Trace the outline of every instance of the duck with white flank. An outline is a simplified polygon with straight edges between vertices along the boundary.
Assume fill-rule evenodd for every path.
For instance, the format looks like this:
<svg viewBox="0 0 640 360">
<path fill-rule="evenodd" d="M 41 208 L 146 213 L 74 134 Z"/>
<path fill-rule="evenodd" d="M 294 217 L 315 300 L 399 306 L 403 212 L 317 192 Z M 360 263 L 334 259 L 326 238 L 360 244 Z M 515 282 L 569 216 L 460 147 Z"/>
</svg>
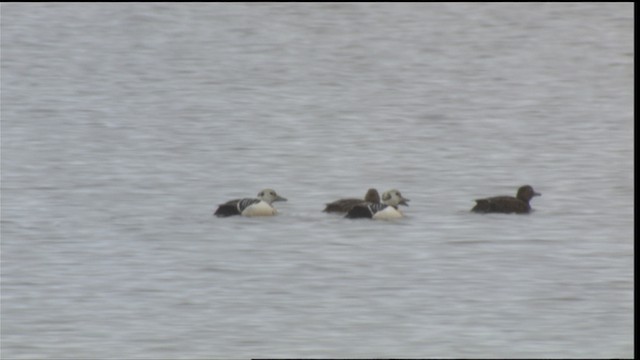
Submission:
<svg viewBox="0 0 640 360">
<path fill-rule="evenodd" d="M 476 204 L 471 210 L 472 212 L 481 213 L 513 213 L 522 214 L 529 213 L 531 209 L 529 202 L 535 196 L 541 196 L 541 194 L 537 192 L 529 185 L 524 185 L 519 188 L 516 197 L 508 196 L 498 196 L 475 200 Z"/>
<path fill-rule="evenodd" d="M 362 204 L 354 206 L 347 214 L 345 217 L 353 219 L 356 218 L 368 218 L 382 220 L 389 220 L 403 217 L 402 213 L 398 208 L 399 205 L 409 206 L 407 202 L 411 200 L 403 197 L 399 190 L 393 189 L 382 193 L 382 204 Z"/>
<path fill-rule="evenodd" d="M 326 203 L 326 207 L 322 212 L 333 213 L 345 213 L 352 209 L 355 205 L 366 205 L 367 203 L 378 204 L 380 203 L 380 197 L 378 191 L 374 188 L 370 188 L 365 195 L 364 199 L 350 198 L 340 199 L 330 203 Z"/>
<path fill-rule="evenodd" d="M 272 205 L 273 202 L 278 201 L 287 201 L 287 199 L 279 195 L 272 189 L 264 189 L 258 193 L 257 198 L 252 198 L 234 199 L 220 205 L 213 215 L 220 217 L 226 217 L 235 215 L 252 216 L 271 216 L 277 213 L 276 209 Z"/>
</svg>

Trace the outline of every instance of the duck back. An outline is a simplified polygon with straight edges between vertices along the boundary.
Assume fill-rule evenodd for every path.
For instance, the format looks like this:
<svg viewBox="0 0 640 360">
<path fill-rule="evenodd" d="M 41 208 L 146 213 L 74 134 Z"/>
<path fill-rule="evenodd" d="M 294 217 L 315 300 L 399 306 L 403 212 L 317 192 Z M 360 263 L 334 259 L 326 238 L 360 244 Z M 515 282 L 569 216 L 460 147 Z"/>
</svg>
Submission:
<svg viewBox="0 0 640 360">
<path fill-rule="evenodd" d="M 525 213 L 529 213 L 531 208 L 529 204 L 517 198 L 509 196 L 498 196 L 489 198 L 475 200 L 476 204 L 471 211 L 478 213 L 516 213 L 520 214 Z"/>
</svg>

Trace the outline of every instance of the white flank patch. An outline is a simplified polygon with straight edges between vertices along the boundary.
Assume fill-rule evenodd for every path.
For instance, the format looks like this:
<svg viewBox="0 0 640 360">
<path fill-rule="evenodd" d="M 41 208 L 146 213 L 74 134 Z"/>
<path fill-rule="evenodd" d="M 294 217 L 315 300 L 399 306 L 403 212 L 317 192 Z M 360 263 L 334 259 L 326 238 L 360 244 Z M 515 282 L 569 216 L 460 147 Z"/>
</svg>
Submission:
<svg viewBox="0 0 640 360">
<path fill-rule="evenodd" d="M 272 216 L 276 214 L 276 209 L 263 200 L 259 202 L 251 205 L 244 209 L 242 213 L 243 216 Z"/>
<path fill-rule="evenodd" d="M 372 218 L 378 220 L 389 220 L 401 218 L 403 217 L 402 213 L 398 210 L 391 206 L 389 206 L 384 209 L 375 213 Z"/>
</svg>

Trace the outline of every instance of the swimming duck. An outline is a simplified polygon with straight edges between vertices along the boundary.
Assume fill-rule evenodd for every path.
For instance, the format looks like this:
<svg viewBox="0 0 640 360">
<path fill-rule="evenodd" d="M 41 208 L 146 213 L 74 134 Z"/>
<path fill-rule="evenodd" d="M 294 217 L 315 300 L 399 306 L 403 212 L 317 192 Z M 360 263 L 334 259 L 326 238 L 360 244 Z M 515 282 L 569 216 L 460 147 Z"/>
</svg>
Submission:
<svg viewBox="0 0 640 360">
<path fill-rule="evenodd" d="M 470 210 L 479 213 L 515 213 L 519 214 L 528 213 L 532 210 L 529 203 L 534 196 L 541 196 L 541 194 L 534 191 L 534 189 L 529 185 L 524 185 L 518 189 L 516 197 L 508 196 L 498 196 L 475 200 L 477 204 Z"/>
<path fill-rule="evenodd" d="M 350 198 L 340 199 L 330 203 L 326 203 L 326 208 L 322 212 L 333 213 L 345 213 L 355 206 L 368 203 L 380 203 L 380 197 L 378 191 L 374 188 L 370 188 L 365 195 L 364 199 Z"/>
<path fill-rule="evenodd" d="M 271 204 L 276 201 L 287 201 L 287 199 L 279 195 L 272 189 L 262 189 L 258 194 L 256 198 L 247 198 L 231 200 L 219 206 L 213 215 L 220 217 L 226 217 L 235 215 L 252 216 L 271 216 L 277 213 L 276 209 Z"/>
<path fill-rule="evenodd" d="M 409 206 L 407 202 L 411 200 L 403 197 L 399 190 L 393 189 L 387 191 L 382 194 L 382 203 L 372 204 L 360 204 L 355 206 L 350 210 L 348 212 L 345 217 L 353 219 L 356 218 L 367 218 L 385 220 L 395 219 L 403 217 L 402 212 L 398 208 L 399 205 Z"/>
</svg>

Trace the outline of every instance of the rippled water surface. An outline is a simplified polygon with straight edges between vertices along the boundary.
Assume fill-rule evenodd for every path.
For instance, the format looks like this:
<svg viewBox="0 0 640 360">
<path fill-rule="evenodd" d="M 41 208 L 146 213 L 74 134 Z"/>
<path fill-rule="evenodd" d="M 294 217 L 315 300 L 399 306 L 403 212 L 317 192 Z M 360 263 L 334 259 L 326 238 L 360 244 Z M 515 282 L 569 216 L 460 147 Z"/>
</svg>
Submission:
<svg viewBox="0 0 640 360">
<path fill-rule="evenodd" d="M 633 3 L 443 3 L 268 3 L 121 3 L 117 4 L 5 3 L 1 7 L 2 280 L 1 303 L 1 354 L 3 359 L 59 358 L 398 357 L 608 357 L 633 357 L 634 168 L 633 151 Z M 361 197 L 369 187 L 400 190 L 411 200 L 405 218 L 391 222 L 347 219 L 321 212 L 324 203 L 343 197 Z M 270 186 L 290 201 L 276 204 L 280 214 L 271 218 L 214 218 L 211 211 L 228 199 L 253 196 Z M 533 199 L 531 215 L 479 215 L 468 212 L 477 197 L 512 194 L 525 183 L 544 194 Z"/>
</svg>

